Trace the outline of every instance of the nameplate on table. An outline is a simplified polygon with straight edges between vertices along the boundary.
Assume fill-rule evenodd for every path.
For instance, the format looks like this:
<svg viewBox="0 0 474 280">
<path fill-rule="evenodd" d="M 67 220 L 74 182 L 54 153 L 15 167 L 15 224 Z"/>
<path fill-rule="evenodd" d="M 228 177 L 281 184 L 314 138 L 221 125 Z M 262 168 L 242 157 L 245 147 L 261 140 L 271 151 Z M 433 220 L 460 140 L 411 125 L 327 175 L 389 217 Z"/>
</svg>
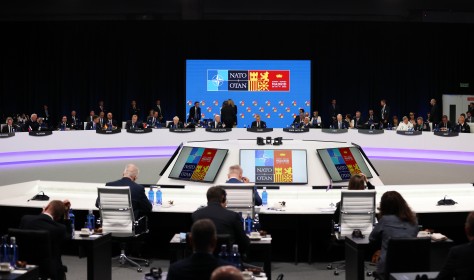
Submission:
<svg viewBox="0 0 474 280">
<path fill-rule="evenodd" d="M 284 133 L 285 132 L 294 133 L 300 133 L 309 132 L 309 128 L 293 128 L 289 127 L 291 128 L 283 128 Z"/>
<path fill-rule="evenodd" d="M 396 131 L 396 133 L 400 135 L 413 136 L 418 135 L 422 135 L 422 131 Z"/>
<path fill-rule="evenodd" d="M 139 134 L 148 133 L 152 132 L 152 128 L 133 128 L 135 129 L 131 128 L 133 129 L 127 129 L 127 132 L 130 133 Z"/>
<path fill-rule="evenodd" d="M 232 131 L 232 128 L 206 128 L 206 132 L 213 132 L 217 133 L 226 132 Z"/>
<path fill-rule="evenodd" d="M 169 128 L 170 133 L 171 132 L 182 133 L 194 132 L 195 130 L 195 128 Z"/>
<path fill-rule="evenodd" d="M 348 129 L 336 129 L 326 128 L 322 128 L 322 132 L 327 133 L 338 134 L 343 133 L 347 133 L 348 131 Z"/>
<path fill-rule="evenodd" d="M 29 134 L 31 136 L 47 136 L 52 135 L 52 131 L 30 131 Z"/>
<path fill-rule="evenodd" d="M 10 132 L 12 133 L 0 133 L 0 138 L 7 138 L 15 136 L 15 132 Z"/>
<path fill-rule="evenodd" d="M 273 130 L 273 128 L 258 128 L 254 127 L 252 128 L 247 128 L 247 131 L 250 132 L 255 132 L 259 133 L 264 132 L 272 132 Z"/>
<path fill-rule="evenodd" d="M 459 136 L 459 132 L 455 132 L 441 131 L 437 131 L 433 133 L 435 134 L 433 135 L 444 137 L 452 137 Z"/>
<path fill-rule="evenodd" d="M 384 130 L 376 129 L 378 130 L 362 129 L 358 129 L 358 133 L 365 134 L 373 135 L 378 134 L 383 134 L 384 132 Z"/>
<path fill-rule="evenodd" d="M 101 134 L 117 134 L 121 132 L 121 129 L 119 128 L 111 130 L 96 130 L 96 133 Z"/>
</svg>

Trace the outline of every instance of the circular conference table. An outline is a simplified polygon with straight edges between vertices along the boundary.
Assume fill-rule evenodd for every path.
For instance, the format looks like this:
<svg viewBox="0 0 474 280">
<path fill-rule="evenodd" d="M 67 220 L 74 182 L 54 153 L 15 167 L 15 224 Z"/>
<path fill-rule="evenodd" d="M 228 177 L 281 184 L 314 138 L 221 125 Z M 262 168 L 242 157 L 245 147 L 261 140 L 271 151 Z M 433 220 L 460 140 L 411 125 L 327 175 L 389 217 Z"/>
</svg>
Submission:
<svg viewBox="0 0 474 280">
<path fill-rule="evenodd" d="M 425 132 L 420 135 L 400 135 L 395 131 L 385 131 L 381 134 L 364 134 L 354 129 L 350 129 L 345 133 L 326 133 L 319 129 L 311 129 L 307 132 L 299 133 L 284 132 L 282 128 L 276 128 L 269 132 L 250 132 L 243 128 L 235 128 L 231 131 L 218 133 L 208 132 L 202 128 L 198 128 L 194 131 L 185 133 L 172 132 L 167 128 L 153 129 L 151 133 L 135 134 L 123 130 L 119 133 L 113 134 L 100 134 L 93 131 L 53 131 L 52 135 L 44 136 L 31 136 L 26 132 L 18 132 L 14 137 L 0 138 L 0 165 L 7 165 L 19 163 L 36 163 L 80 159 L 146 158 L 155 157 L 170 157 L 182 142 L 191 141 L 254 139 L 258 137 L 280 137 L 284 139 L 295 139 L 313 141 L 331 141 L 353 143 L 361 146 L 368 157 L 372 159 L 414 160 L 474 164 L 474 146 L 470 144 L 474 141 L 474 134 L 460 134 L 454 137 L 435 136 L 433 132 Z"/>
</svg>

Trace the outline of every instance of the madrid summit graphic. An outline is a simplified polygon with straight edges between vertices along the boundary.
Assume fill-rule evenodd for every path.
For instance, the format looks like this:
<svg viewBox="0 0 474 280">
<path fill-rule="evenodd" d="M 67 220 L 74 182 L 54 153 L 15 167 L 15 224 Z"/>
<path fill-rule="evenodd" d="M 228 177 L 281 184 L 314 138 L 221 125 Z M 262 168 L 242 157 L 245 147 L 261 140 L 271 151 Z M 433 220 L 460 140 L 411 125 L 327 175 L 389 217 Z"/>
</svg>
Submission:
<svg viewBox="0 0 474 280">
<path fill-rule="evenodd" d="M 231 70 L 209 69 L 207 71 L 207 91 L 249 91 L 253 92 L 258 91 L 290 91 L 290 70 Z"/>
</svg>

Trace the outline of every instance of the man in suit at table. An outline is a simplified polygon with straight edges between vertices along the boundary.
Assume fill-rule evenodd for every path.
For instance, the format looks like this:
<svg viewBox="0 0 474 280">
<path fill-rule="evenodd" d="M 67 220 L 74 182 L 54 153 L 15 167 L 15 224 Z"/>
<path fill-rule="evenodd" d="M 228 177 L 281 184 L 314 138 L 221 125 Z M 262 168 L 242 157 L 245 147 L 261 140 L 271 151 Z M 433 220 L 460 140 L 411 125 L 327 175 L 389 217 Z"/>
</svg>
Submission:
<svg viewBox="0 0 474 280">
<path fill-rule="evenodd" d="M 177 116 L 176 115 L 173 119 L 173 121 L 168 124 L 168 128 L 184 128 L 184 127 L 183 123 L 179 121 L 179 117 Z"/>
<path fill-rule="evenodd" d="M 37 230 L 45 230 L 50 233 L 51 241 L 51 250 L 52 258 L 49 266 L 45 269 L 44 273 L 48 275 L 48 279 L 59 280 L 65 279 L 65 274 L 66 270 L 62 263 L 61 257 L 62 245 L 65 240 L 71 239 L 72 228 L 68 213 L 71 206 L 70 200 L 59 201 L 61 200 L 51 200 L 40 215 L 26 215 L 22 217 L 20 224 L 20 229 Z"/>
<path fill-rule="evenodd" d="M 114 118 L 113 120 L 113 116 L 111 112 L 110 112 L 108 113 L 107 114 L 107 120 L 105 122 L 104 126 L 107 126 L 108 128 L 112 127 L 112 129 L 117 129 L 117 122 Z"/>
<path fill-rule="evenodd" d="M 141 217 L 146 215 L 152 211 L 152 206 L 145 193 L 145 188 L 141 185 L 136 183 L 139 174 L 139 170 L 137 166 L 133 164 L 127 164 L 123 173 L 123 177 L 116 181 L 106 183 L 106 186 L 129 186 L 132 203 L 133 212 L 136 220 L 137 220 Z M 97 197 L 95 206 L 99 208 L 100 204 L 99 196 Z"/>
<path fill-rule="evenodd" d="M 227 201 L 227 193 L 221 186 L 213 186 L 208 189 L 206 194 L 207 200 L 207 206 L 197 209 L 192 215 L 192 221 L 195 222 L 202 219 L 209 219 L 213 221 L 216 227 L 217 234 L 228 234 L 231 240 L 231 244 L 238 244 L 241 254 L 245 254 L 251 241 L 244 231 L 241 215 L 236 212 L 226 209 Z"/>
<path fill-rule="evenodd" d="M 13 124 L 13 118 L 11 117 L 7 117 L 6 121 L 6 125 L 2 128 L 1 132 L 4 133 L 12 133 L 17 131 L 18 129 L 19 128 L 14 125 Z"/>
<path fill-rule="evenodd" d="M 214 256 L 213 253 L 217 243 L 217 236 L 216 227 L 211 219 L 200 219 L 193 222 L 191 229 L 191 233 L 189 237 L 189 241 L 193 250 L 193 254 L 186 258 L 175 262 L 170 265 L 166 279 L 171 280 L 188 280 L 201 279 L 206 280 L 210 279 L 212 273 L 217 267 L 230 265 L 230 263 Z"/>
<path fill-rule="evenodd" d="M 465 244 L 455 246 L 450 248 L 446 261 L 443 267 L 435 280 L 450 280 L 454 279 L 459 280 L 470 280 L 474 279 L 474 268 L 473 264 L 474 256 L 474 211 L 468 214 L 465 224 L 465 233 L 469 242 Z"/>
<path fill-rule="evenodd" d="M 147 120 L 147 126 L 151 128 L 156 128 L 161 127 L 160 119 L 159 116 L 159 112 L 157 111 L 153 111 L 153 115 L 148 117 Z"/>
<path fill-rule="evenodd" d="M 99 122 L 99 116 L 95 115 L 94 117 L 93 115 L 93 120 L 92 122 L 88 122 L 86 126 L 86 130 L 101 130 L 102 128 L 102 127 Z"/>
<path fill-rule="evenodd" d="M 139 121 L 138 122 L 138 117 L 135 113 L 133 116 L 132 114 L 132 119 L 127 121 L 126 124 L 126 128 L 127 130 L 132 129 L 143 128 L 143 124 Z"/>
<path fill-rule="evenodd" d="M 361 112 L 360 111 L 356 111 L 355 116 L 353 119 L 354 124 L 354 128 L 358 129 L 363 127 L 364 122 L 361 116 Z"/>
<path fill-rule="evenodd" d="M 390 114 L 390 107 L 386 104 L 386 100 L 384 99 L 383 98 L 380 102 L 381 107 L 380 118 L 381 128 L 386 127 L 388 123 Z"/>
<path fill-rule="evenodd" d="M 68 121 L 67 120 L 67 116 L 62 116 L 61 120 L 62 121 L 58 124 L 57 129 L 61 131 L 66 131 L 71 129 L 71 127 Z"/>
<path fill-rule="evenodd" d="M 349 123 L 343 119 L 341 114 L 338 114 L 336 118 L 336 120 L 333 124 L 333 128 L 336 129 L 348 129 L 349 127 Z"/>
<path fill-rule="evenodd" d="M 89 123 L 92 122 L 95 115 L 95 111 L 93 110 L 91 110 L 88 117 L 87 117 L 85 121 L 87 122 L 85 123 Z"/>
<path fill-rule="evenodd" d="M 209 127 L 212 128 L 223 128 L 224 126 L 222 122 L 221 123 L 221 119 L 220 115 L 216 114 L 214 117 L 214 121 L 209 123 Z"/>
<path fill-rule="evenodd" d="M 38 131 L 39 125 L 37 121 L 38 116 L 36 115 L 38 114 L 31 114 L 30 118 L 31 119 L 25 122 L 23 130 L 26 131 Z"/>
<path fill-rule="evenodd" d="M 161 122 L 163 118 L 164 114 L 163 108 L 161 107 L 161 103 L 160 99 L 157 99 L 156 102 L 155 106 L 153 107 L 153 111 L 156 112 L 158 112 L 158 115 L 157 115 L 159 122 Z"/>
<path fill-rule="evenodd" d="M 438 129 L 441 131 L 449 131 L 453 129 L 453 125 L 452 124 L 448 119 L 447 115 L 443 115 L 441 119 L 441 121 L 438 126 Z"/>
<path fill-rule="evenodd" d="M 243 176 L 243 171 L 240 165 L 234 165 L 229 167 L 228 178 L 229 179 L 225 182 L 228 183 L 249 183 L 249 179 L 248 178 Z M 254 190 L 254 202 L 256 206 L 261 206 L 262 204 L 262 200 L 256 188 Z"/>
<path fill-rule="evenodd" d="M 265 121 L 261 121 L 261 118 L 259 114 L 256 114 L 255 119 L 256 120 L 252 122 L 251 127 L 254 128 L 266 128 L 267 126 L 266 127 L 266 123 Z"/>
</svg>

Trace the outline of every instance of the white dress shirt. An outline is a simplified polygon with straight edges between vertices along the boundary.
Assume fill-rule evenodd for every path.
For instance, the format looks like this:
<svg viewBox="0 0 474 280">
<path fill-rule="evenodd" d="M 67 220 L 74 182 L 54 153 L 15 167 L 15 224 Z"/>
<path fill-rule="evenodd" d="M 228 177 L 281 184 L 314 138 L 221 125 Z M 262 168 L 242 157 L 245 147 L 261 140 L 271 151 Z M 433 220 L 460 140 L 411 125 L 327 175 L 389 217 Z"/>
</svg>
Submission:
<svg viewBox="0 0 474 280">
<path fill-rule="evenodd" d="M 410 122 L 409 121 L 406 125 L 404 122 L 400 122 L 396 130 L 399 131 L 407 131 L 413 129 L 413 124 Z"/>
</svg>

